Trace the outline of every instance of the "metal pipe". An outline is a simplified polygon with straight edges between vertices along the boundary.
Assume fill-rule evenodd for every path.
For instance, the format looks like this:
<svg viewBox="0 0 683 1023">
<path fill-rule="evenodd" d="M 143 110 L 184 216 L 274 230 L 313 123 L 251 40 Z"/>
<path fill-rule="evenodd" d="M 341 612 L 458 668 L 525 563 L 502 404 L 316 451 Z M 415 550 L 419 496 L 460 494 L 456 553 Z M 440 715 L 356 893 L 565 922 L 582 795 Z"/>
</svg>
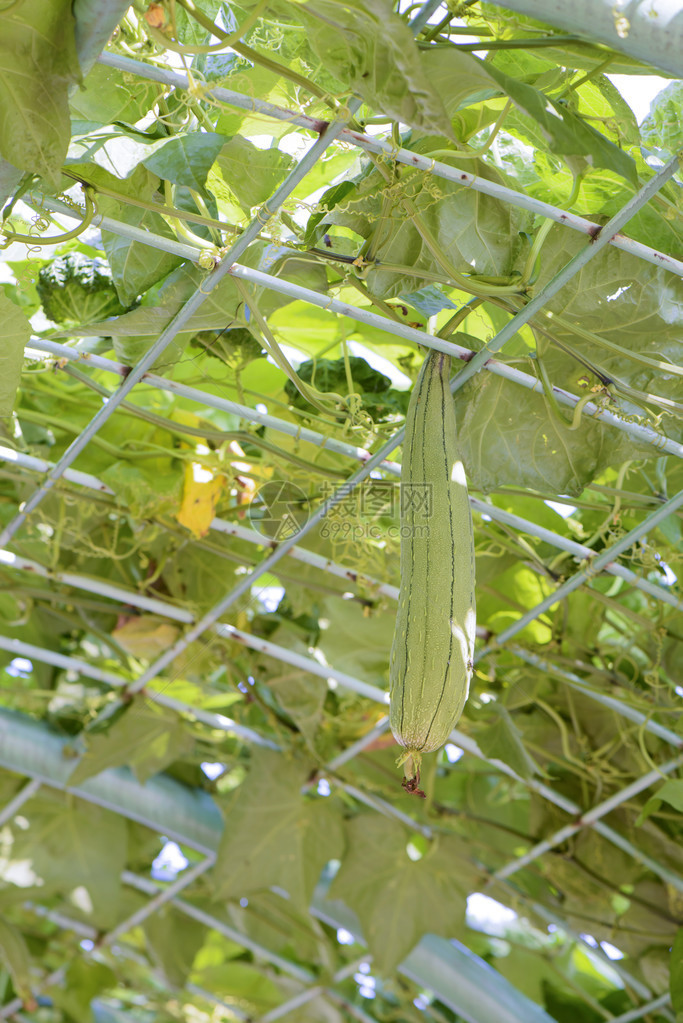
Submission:
<svg viewBox="0 0 683 1023">
<path fill-rule="evenodd" d="M 419 169 L 465 188 L 469 188 L 564 225 L 591 237 L 599 230 L 600 225 L 570 212 L 447 164 L 402 148 L 396 149 L 388 142 L 347 128 L 339 135 L 339 141 L 349 143 L 366 151 L 384 156 L 415 169 Z M 308 131 L 318 132 L 320 123 L 317 119 L 220 87 L 206 90 L 206 95 L 217 101 L 280 121 L 287 121 Z M 190 83 L 186 76 L 168 69 L 157 68 L 132 59 L 113 54 L 104 54 L 99 58 L 102 64 L 177 88 L 187 90 Z M 610 241 L 613 246 L 678 275 L 683 275 L 683 261 L 619 234 Z"/>
<path fill-rule="evenodd" d="M 568 595 L 627 550 L 646 533 L 683 504 L 683 489 L 643 519 L 641 523 L 605 549 L 599 554 L 594 556 L 588 565 L 573 576 L 537 605 L 525 613 L 509 627 L 496 636 L 494 642 L 476 655 L 475 663 L 501 646 L 544 612 Z"/>
</svg>

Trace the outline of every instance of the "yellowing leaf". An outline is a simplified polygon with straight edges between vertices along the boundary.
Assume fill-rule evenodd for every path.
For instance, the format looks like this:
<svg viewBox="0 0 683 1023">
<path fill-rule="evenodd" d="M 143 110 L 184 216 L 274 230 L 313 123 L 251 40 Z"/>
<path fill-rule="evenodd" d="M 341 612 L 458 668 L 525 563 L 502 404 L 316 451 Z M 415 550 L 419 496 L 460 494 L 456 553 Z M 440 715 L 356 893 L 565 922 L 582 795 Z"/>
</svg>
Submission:
<svg viewBox="0 0 683 1023">
<path fill-rule="evenodd" d="M 155 616 L 145 615 L 132 619 L 113 631 L 112 636 L 124 650 L 132 656 L 146 660 L 151 660 L 163 653 L 173 644 L 178 635 L 177 627 Z"/>
<path fill-rule="evenodd" d="M 221 475 L 214 477 L 198 463 L 193 462 L 186 465 L 182 504 L 176 516 L 179 523 L 187 528 L 197 537 L 202 537 L 206 534 L 215 515 L 215 508 L 226 481 L 225 477 Z"/>
</svg>

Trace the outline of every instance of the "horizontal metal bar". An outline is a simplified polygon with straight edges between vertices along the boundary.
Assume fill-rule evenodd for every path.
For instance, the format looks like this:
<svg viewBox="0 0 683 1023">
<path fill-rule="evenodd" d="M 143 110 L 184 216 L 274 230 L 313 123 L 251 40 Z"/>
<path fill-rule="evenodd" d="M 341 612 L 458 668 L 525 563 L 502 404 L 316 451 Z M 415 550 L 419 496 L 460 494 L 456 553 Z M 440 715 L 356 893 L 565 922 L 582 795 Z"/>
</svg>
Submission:
<svg viewBox="0 0 683 1023">
<path fill-rule="evenodd" d="M 215 408 L 243 418 L 294 438 L 346 456 L 362 463 L 371 458 L 371 452 L 365 448 L 341 441 L 295 423 L 271 415 L 220 396 L 147 372 L 140 381 L 155 388 L 196 402 L 205 407 Z M 28 351 L 44 352 L 60 359 L 68 359 L 123 378 L 131 371 L 128 365 L 86 352 L 47 339 L 31 338 Z M 400 476 L 400 464 L 393 462 L 387 462 L 377 467 Z"/>
<path fill-rule="evenodd" d="M 148 598 L 134 591 L 111 584 L 103 580 L 95 579 L 72 572 L 49 569 L 36 562 L 7 550 L 0 550 L 0 566 L 28 573 L 88 592 L 95 593 L 125 605 L 130 605 L 188 625 L 195 621 L 195 616 L 186 610 L 156 598 Z"/>
<path fill-rule="evenodd" d="M 500 350 L 512 338 L 519 328 L 530 321 L 533 316 L 594 258 L 605 248 L 622 227 L 654 197 L 659 189 L 681 168 L 677 154 L 635 193 L 581 250 L 564 265 L 530 300 L 522 309 L 515 313 L 483 348 L 474 355 L 460 373 L 464 381 L 470 379 L 484 367 L 490 355 Z"/>
<path fill-rule="evenodd" d="M 216 623 L 213 631 L 218 635 L 246 646 L 326 680 L 330 679 L 376 702 L 388 705 L 389 699 L 388 693 L 379 688 L 331 667 L 323 664 L 311 657 L 305 656 L 228 624 Z"/>
<path fill-rule="evenodd" d="M 462 187 L 469 188 L 554 221 L 591 237 L 601 228 L 596 223 L 565 210 L 493 182 L 403 148 L 395 149 L 390 143 L 347 128 L 339 135 L 339 140 L 361 148 L 365 151 L 384 155 L 397 162 L 432 174 Z M 319 132 L 321 121 L 221 87 L 206 89 L 206 95 L 217 101 L 280 121 L 287 121 L 308 131 Z M 190 86 L 186 75 L 166 69 L 162 69 L 128 58 L 113 54 L 103 54 L 100 60 L 102 64 L 177 88 L 187 90 Z M 678 275 L 683 275 L 683 261 L 619 234 L 612 239 L 610 244 L 644 260 Z M 457 151 L 452 154 L 457 160 Z"/>
<path fill-rule="evenodd" d="M 21 468 L 44 473 L 48 473 L 54 467 L 53 463 L 4 446 L 0 444 L 0 460 L 14 464 Z M 63 475 L 64 479 L 70 482 L 109 494 L 115 493 L 108 485 L 91 474 L 72 469 L 66 469 Z"/>
<path fill-rule="evenodd" d="M 329 311 L 336 312 L 426 347 L 445 352 L 467 363 L 474 357 L 475 353 L 453 342 L 444 340 L 417 329 L 382 317 L 377 314 L 280 279 L 246 266 L 235 264 L 230 269 L 231 275 Z M 593 402 L 588 402 L 583 408 L 583 414 L 616 428 L 636 439 L 652 445 L 659 449 L 683 458 L 683 445 L 646 426 L 626 421 Z M 494 374 L 540 394 L 545 392 L 540 380 L 493 358 L 489 358 L 483 367 Z M 577 396 L 556 385 L 551 385 L 552 392 L 560 404 L 575 408 L 581 399 Z M 452 387 L 461 386 L 459 372 L 454 379 Z"/>
<path fill-rule="evenodd" d="M 83 675 L 112 686 L 122 686 L 126 684 L 124 679 L 114 673 L 104 670 L 73 657 L 40 647 L 15 638 L 0 635 L 0 648 L 5 650 L 17 656 L 53 665 L 68 671 L 73 671 L 79 675 Z"/>
<path fill-rule="evenodd" d="M 417 344 L 445 352 L 466 363 L 475 357 L 476 353 L 469 349 L 369 311 L 249 267 L 234 263 L 229 270 L 231 275 L 331 312 L 335 312 Z M 683 458 L 683 445 L 648 427 L 622 418 L 594 402 L 587 402 L 581 413 L 629 434 L 636 440 L 652 445 L 659 450 Z M 538 379 L 494 358 L 489 358 L 482 368 L 539 394 L 545 393 L 543 383 Z M 558 403 L 574 409 L 582 399 L 557 385 L 551 385 L 551 390 Z M 96 217 L 92 222 L 124 237 L 130 233 L 128 225 L 107 217 Z M 66 206 L 63 213 L 67 216 L 77 216 Z M 457 386 L 458 374 L 452 383 L 452 390 Z M 152 232 L 146 232 L 146 239 L 152 238 Z M 0 543 L 6 542 L 0 533 Z"/>
<path fill-rule="evenodd" d="M 145 374 L 144 382 L 163 390 L 174 391 L 201 404 L 221 408 L 243 418 L 338 452 L 363 463 L 372 456 L 368 450 L 338 441 L 333 442 L 321 434 L 308 430 L 300 431 L 295 425 L 197 389 L 175 384 L 152 374 Z M 586 546 L 474 497 L 470 496 L 472 510 L 535 536 L 584 560 L 593 557 L 594 551 Z M 36 350 L 54 355 L 61 359 L 80 362 L 124 377 L 130 369 L 126 365 L 85 353 L 56 342 L 33 339 L 31 344 Z M 683 602 L 666 588 L 641 577 L 617 561 L 604 567 L 606 572 L 622 578 L 632 585 L 677 608 L 683 607 Z M 290 556 L 335 575 L 357 582 L 358 571 L 345 568 L 302 547 L 293 547 Z M 210 528 L 255 543 L 260 535 L 240 525 L 215 518 Z M 398 588 L 378 581 L 368 576 L 362 577 L 387 596 L 398 599 Z M 396 476 L 400 476 L 400 464 L 387 460 L 377 467 Z M 106 489 L 106 484 L 94 477 L 90 477 L 90 481 L 72 480 L 95 489 Z M 47 470 L 52 464 L 38 459 L 30 459 L 42 466 L 25 464 L 27 468 Z M 20 464 L 18 454 L 10 449 L 0 447 L 0 461 L 8 451 L 14 457 L 10 459 Z"/>
<path fill-rule="evenodd" d="M 517 645 L 508 645 L 508 651 L 527 663 L 550 675 L 554 675 L 577 691 L 637 724 L 649 733 L 656 736 L 675 748 L 683 750 L 683 736 L 653 720 L 650 715 L 646 715 L 625 702 L 593 688 L 576 674 L 572 673 Z M 651 709 L 657 711 L 656 706 Z"/>
<path fill-rule="evenodd" d="M 125 688 L 131 680 L 99 668 L 81 659 L 66 655 L 27 643 L 21 640 L 0 635 L 0 649 L 4 649 L 18 656 L 55 666 L 80 676 L 88 677 L 117 688 Z M 150 701 L 196 719 L 217 730 L 226 732 L 253 744 L 267 748 L 278 749 L 277 745 L 254 730 L 242 725 L 223 715 L 206 711 L 172 697 L 165 691 L 158 691 L 149 688 L 145 695 Z"/>
</svg>

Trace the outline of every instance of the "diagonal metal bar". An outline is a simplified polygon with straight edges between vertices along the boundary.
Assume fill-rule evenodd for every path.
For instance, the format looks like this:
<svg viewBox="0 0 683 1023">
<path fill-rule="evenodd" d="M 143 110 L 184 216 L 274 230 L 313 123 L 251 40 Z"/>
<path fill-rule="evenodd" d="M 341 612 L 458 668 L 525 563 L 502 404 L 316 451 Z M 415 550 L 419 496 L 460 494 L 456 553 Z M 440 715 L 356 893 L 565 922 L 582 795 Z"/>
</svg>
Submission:
<svg viewBox="0 0 683 1023">
<path fill-rule="evenodd" d="M 497 636 L 494 642 L 476 655 L 475 662 L 480 660 L 498 648 L 519 632 L 528 624 L 559 601 L 563 599 L 625 551 L 670 514 L 683 505 L 683 489 L 644 519 L 640 524 L 632 529 L 621 538 L 594 557 L 586 568 L 582 569 L 558 588 L 535 607 L 526 612 L 512 625 Z"/>
<path fill-rule="evenodd" d="M 588 811 L 584 812 L 578 820 L 558 830 L 554 834 L 539 842 L 527 852 L 496 871 L 493 875 L 489 883 L 508 878 L 534 861 L 548 851 L 563 843 L 583 828 L 594 824 L 614 809 L 651 786 L 681 766 L 683 762 L 683 756 L 678 756 L 637 779 L 633 782 Z"/>
<path fill-rule="evenodd" d="M 37 792 L 40 788 L 42 783 L 39 779 L 34 778 L 24 785 L 20 791 L 10 800 L 5 805 L 0 812 L 0 827 L 13 818 L 25 802 L 31 799 Z"/>
<path fill-rule="evenodd" d="M 301 966 L 270 950 L 245 934 L 183 899 L 175 897 L 173 901 L 174 906 L 190 917 L 210 928 L 218 931 L 226 937 L 242 946 L 258 958 L 270 963 L 306 985 L 315 981 L 315 975 Z M 126 870 L 120 875 L 125 884 L 149 895 L 156 896 L 159 891 L 158 887 L 150 880 Z"/>
<path fill-rule="evenodd" d="M 42 484 L 27 501 L 24 507 L 0 534 L 0 548 L 6 544 L 55 485 L 57 481 L 139 381 L 211 292 L 228 272 L 232 263 L 239 258 L 317 161 L 320 156 L 343 130 L 343 123 L 337 122 L 325 127 L 321 134 L 282 184 L 259 210 L 256 216 L 226 254 L 223 261 L 205 279 L 202 287 L 195 292 L 162 332 L 157 340 L 125 379 L 119 389 L 96 414 L 80 435 L 71 444 Z"/>
<path fill-rule="evenodd" d="M 104 945 L 109 945 L 119 936 L 133 929 L 154 913 L 163 905 L 177 897 L 180 892 L 190 885 L 200 876 L 215 864 L 216 855 L 212 853 L 188 870 L 183 872 L 177 879 L 160 891 L 137 911 L 111 929 L 97 944 Z"/>
<path fill-rule="evenodd" d="M 531 910 L 547 924 L 552 924 L 563 931 L 572 940 L 585 948 L 589 956 L 597 956 L 618 975 L 626 986 L 630 987 L 638 997 L 647 1000 L 652 999 L 652 993 L 650 989 L 628 971 L 620 960 L 612 960 L 605 952 L 601 946 L 594 947 L 579 933 L 569 926 L 566 921 L 557 915 L 541 903 L 533 901 L 526 893 L 511 882 L 504 881 L 502 883 L 507 892 L 512 895 L 513 900 L 521 899 L 526 902 Z"/>
<path fill-rule="evenodd" d="M 664 1008 L 670 1004 L 671 997 L 668 991 L 661 995 L 642 1005 L 617 1016 L 612 1017 L 609 1023 L 633 1023 L 633 1021 L 641 1019 L 645 1016 L 656 1011 Z"/>
<path fill-rule="evenodd" d="M 391 159 L 415 169 L 419 169 L 465 188 L 469 188 L 554 221 L 591 237 L 600 230 L 600 225 L 570 212 L 452 166 L 403 148 L 396 149 L 388 142 L 347 128 L 339 135 L 339 141 L 349 143 L 366 151 L 387 156 Z M 308 131 L 319 132 L 321 123 L 317 119 L 217 86 L 205 93 L 214 100 L 276 120 L 289 122 Z M 187 91 L 189 84 L 186 76 L 168 69 L 157 68 L 123 56 L 107 53 L 98 58 L 101 64 Z M 683 261 L 617 233 L 610 244 L 678 275 L 683 275 Z"/>
<path fill-rule="evenodd" d="M 429 19 L 442 5 L 442 0 L 427 0 L 420 8 L 417 13 L 410 21 L 410 27 L 415 37 L 427 23 Z"/>
<path fill-rule="evenodd" d="M 677 154 L 652 178 L 600 229 L 598 234 L 579 252 L 516 314 L 502 328 L 467 364 L 459 373 L 465 382 L 481 370 L 491 355 L 501 349 L 514 335 L 519 328 L 527 322 L 598 254 L 633 216 L 655 196 L 657 192 L 680 168 L 679 158 Z"/>
<path fill-rule="evenodd" d="M 522 532 L 527 533 L 571 554 L 580 560 L 588 560 L 595 557 L 595 550 L 573 540 L 514 514 L 471 497 L 470 503 L 473 510 L 489 517 L 495 521 L 506 524 Z M 683 609 L 683 599 L 664 587 L 638 575 L 630 569 L 616 561 L 612 561 L 604 566 L 604 571 L 627 582 L 631 585 L 678 609 Z"/>
<path fill-rule="evenodd" d="M 451 741 L 465 751 L 490 764 L 502 773 L 535 792 L 561 809 L 575 819 L 580 819 L 584 812 L 579 805 L 534 778 L 524 779 L 504 762 L 484 755 L 474 740 L 455 728 L 449 737 Z M 593 824 L 593 829 L 608 841 L 615 845 L 636 861 L 644 865 L 668 884 L 672 885 L 677 891 L 683 892 L 683 877 L 670 870 L 639 849 L 599 818 Z"/>
<path fill-rule="evenodd" d="M 326 984 L 318 984 L 308 988 L 275 1007 L 260 1018 L 259 1023 L 271 1023 L 292 1011 L 304 1005 L 327 991 Z M 372 957 L 367 954 L 346 965 L 334 973 L 331 980 L 331 984 L 336 985 L 354 974 L 358 969 L 360 965 L 369 961 Z"/>
<path fill-rule="evenodd" d="M 98 779 L 92 779 L 74 790 L 79 797 L 98 802 L 95 790 L 98 786 L 111 785 L 109 776 L 115 780 L 114 794 L 109 808 L 135 820 L 142 819 L 140 804 L 158 807 L 159 802 L 173 797 L 180 803 L 174 816 L 179 820 L 178 840 L 196 848 L 216 852 L 223 825 L 219 812 L 211 800 L 189 801 L 183 786 L 159 776 L 143 787 L 134 782 L 127 790 L 119 783 L 125 774 L 119 770 L 108 770 Z M 42 736 L 39 749 L 47 784 L 60 789 L 59 777 L 64 773 L 62 747 L 67 740 L 55 736 L 42 726 L 0 710 L 0 727 L 12 721 L 0 744 L 0 756 L 10 769 L 30 774 L 36 767 L 35 755 L 29 762 L 22 755 L 20 733 Z M 256 955 L 263 955 L 263 950 L 220 922 L 178 898 L 173 903 L 200 921 L 253 950 Z M 444 983 L 449 984 L 447 973 L 440 979 L 434 974 L 431 983 L 426 980 L 423 958 L 412 953 L 400 970 L 415 976 L 418 981 L 439 993 Z M 316 896 L 311 908 L 314 915 L 335 927 L 343 926 L 357 934 L 357 926 L 350 918 L 340 919 L 333 903 L 326 903 Z M 159 891 L 153 882 L 125 873 L 122 879 L 154 895 Z M 149 826 L 168 834 L 163 811 L 155 823 L 149 818 Z M 565 809 L 572 813 L 572 802 L 558 797 Z M 524 783 L 512 770 L 503 765 L 508 776 Z M 476 750 L 476 745 L 463 736 L 464 742 L 458 742 L 465 749 L 469 743 Z M 307 984 L 310 978 L 306 972 L 301 978 Z M 442 942 L 440 947 L 449 948 L 448 942 Z M 599 820 L 594 826 L 597 830 L 601 824 Z M 637 859 L 643 859 L 635 849 Z M 478 750 L 478 756 L 487 761 Z M 265 952 L 273 960 L 272 953 Z"/>
<path fill-rule="evenodd" d="M 357 755 L 361 751 L 365 750 L 367 746 L 386 733 L 389 727 L 389 720 L 388 716 L 382 716 L 373 727 L 360 739 L 350 745 L 341 753 L 328 762 L 325 768 L 326 771 L 334 772 Z"/>
</svg>

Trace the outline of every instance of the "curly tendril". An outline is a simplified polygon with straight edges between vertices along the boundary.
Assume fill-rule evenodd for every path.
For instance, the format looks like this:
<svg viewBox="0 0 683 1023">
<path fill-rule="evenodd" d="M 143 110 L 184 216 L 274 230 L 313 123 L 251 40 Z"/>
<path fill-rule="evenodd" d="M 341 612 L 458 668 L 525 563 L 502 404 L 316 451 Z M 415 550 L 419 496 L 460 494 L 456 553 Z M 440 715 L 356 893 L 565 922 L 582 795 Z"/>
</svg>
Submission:
<svg viewBox="0 0 683 1023">
<path fill-rule="evenodd" d="M 96 207 L 93 190 L 86 186 L 83 190 L 84 201 L 85 205 L 83 219 L 79 225 L 71 230 L 58 235 L 45 237 L 28 234 L 23 234 L 16 232 L 5 223 L 2 227 L 1 232 L 6 239 L 0 245 L 0 249 L 4 249 L 16 242 L 21 242 L 34 246 L 41 246 L 59 244 L 79 236 L 91 224 L 96 212 Z M 34 225 L 38 230 L 46 230 L 48 221 L 39 214 Z"/>
</svg>

